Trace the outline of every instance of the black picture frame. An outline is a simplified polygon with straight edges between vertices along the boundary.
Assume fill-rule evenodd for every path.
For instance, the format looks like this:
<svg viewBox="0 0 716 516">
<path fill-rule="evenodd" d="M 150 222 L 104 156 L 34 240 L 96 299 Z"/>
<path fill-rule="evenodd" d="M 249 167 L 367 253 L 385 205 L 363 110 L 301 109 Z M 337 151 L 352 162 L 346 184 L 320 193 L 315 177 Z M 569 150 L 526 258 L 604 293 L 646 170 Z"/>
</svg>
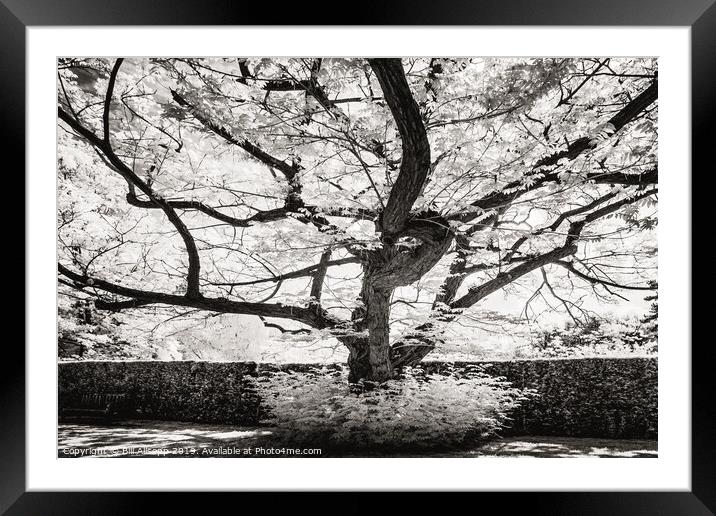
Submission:
<svg viewBox="0 0 716 516">
<path fill-rule="evenodd" d="M 1 118 L 5 135 L 3 149 L 22 149 L 25 145 L 25 33 L 27 26 L 70 25 L 285 25 L 289 24 L 332 25 L 350 20 L 355 25 L 520 25 L 691 26 L 692 91 L 692 149 L 694 177 L 703 176 L 714 168 L 708 157 L 716 137 L 713 116 L 716 111 L 716 6 L 713 0 L 532 0 L 449 0 L 437 4 L 425 1 L 366 2 L 354 9 L 346 4 L 347 13 L 338 16 L 342 4 L 322 2 L 283 4 L 221 0 L 0 0 L 0 66 Z M 476 508 L 486 501 L 498 502 L 501 512 L 526 503 L 534 514 L 675 514 L 682 515 L 713 514 L 716 509 L 716 465 L 711 338 L 678 344 L 692 347 L 692 488 L 691 492 L 472 493 L 479 501 L 469 501 Z M 6 339 L 0 398 L 0 443 L 0 513 L 11 515 L 145 513 L 153 503 L 160 503 L 164 513 L 192 507 L 187 495 L 178 493 L 133 493 L 25 492 L 25 354 L 16 339 Z M 243 508 L 265 505 L 255 494 L 240 493 Z M 6 176 L 24 169 L 24 153 L 16 152 L 19 163 L 5 170 Z M 271 495 L 271 513 L 287 502 L 281 496 Z M 409 498 L 410 504 L 424 505 L 423 496 L 416 494 Z M 213 503 L 230 495 L 211 494 Z M 14 260 L 24 255 L 18 243 Z M 358 511 L 359 503 L 341 509 Z M 325 503 L 326 509 L 338 510 L 333 503 Z M 691 191 L 705 196 L 705 187 Z M 693 299 L 694 310 L 705 309 Z M 311 503 L 311 510 L 321 511 L 321 507 Z M 694 323 L 705 318 L 691 315 Z M 694 197 L 693 206 L 701 204 Z M 25 276 L 32 274 L 26 267 Z"/>
</svg>

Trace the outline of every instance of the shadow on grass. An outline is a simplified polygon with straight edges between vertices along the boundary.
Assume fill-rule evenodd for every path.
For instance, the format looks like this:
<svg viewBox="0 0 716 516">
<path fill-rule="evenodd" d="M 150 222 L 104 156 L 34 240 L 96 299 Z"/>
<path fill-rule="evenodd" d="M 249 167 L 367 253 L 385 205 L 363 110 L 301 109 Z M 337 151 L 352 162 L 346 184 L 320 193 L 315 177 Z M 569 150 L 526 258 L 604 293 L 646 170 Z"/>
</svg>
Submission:
<svg viewBox="0 0 716 516">
<path fill-rule="evenodd" d="M 657 449 L 657 441 L 649 440 L 629 440 L 548 436 L 523 436 L 507 438 L 490 442 L 482 446 L 476 451 L 478 455 L 506 456 L 519 457 L 553 457 L 560 458 L 575 457 L 656 458 L 658 454 Z"/>
<path fill-rule="evenodd" d="M 135 420 L 104 425 L 60 423 L 58 435 L 58 454 L 59 458 L 78 457 L 256 457 L 286 457 L 283 453 L 270 450 L 300 449 L 304 446 L 293 446 L 284 439 L 280 430 L 266 427 L 243 427 L 185 422 Z M 540 436 L 497 438 L 488 442 L 461 449 L 418 449 L 410 450 L 370 449 L 324 449 L 311 455 L 326 457 L 521 457 L 554 458 L 614 457 L 619 458 L 657 458 L 657 442 L 648 440 L 624 440 L 589 438 Z M 257 453 L 258 449 L 270 451 Z"/>
<path fill-rule="evenodd" d="M 210 425 L 195 423 L 159 421 L 133 421 L 106 425 L 86 424 L 60 424 L 58 435 L 58 457 L 72 456 L 66 450 L 80 450 L 75 456 L 90 456 L 89 450 L 102 450 L 96 455 L 127 456 L 148 456 L 152 450 L 156 452 L 178 450 L 184 450 L 187 454 L 191 449 L 246 448 L 262 445 L 273 432 L 269 429 L 256 427 L 236 427 L 225 425 Z M 81 450 L 89 451 L 83 454 Z"/>
</svg>

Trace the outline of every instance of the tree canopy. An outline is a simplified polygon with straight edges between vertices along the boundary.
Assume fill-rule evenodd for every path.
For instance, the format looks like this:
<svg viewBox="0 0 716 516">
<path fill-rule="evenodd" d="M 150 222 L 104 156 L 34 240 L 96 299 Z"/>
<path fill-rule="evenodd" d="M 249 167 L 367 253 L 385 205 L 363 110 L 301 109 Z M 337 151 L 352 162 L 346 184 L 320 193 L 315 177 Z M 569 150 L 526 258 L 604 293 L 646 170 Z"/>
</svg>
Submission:
<svg viewBox="0 0 716 516">
<path fill-rule="evenodd" d="M 401 367 L 418 362 L 439 344 L 447 327 L 467 317 L 480 318 L 480 302 L 493 293 L 528 280 L 535 284 L 529 304 L 540 296 L 577 321 L 589 319 L 580 302 L 586 296 L 617 299 L 624 290 L 654 289 L 657 182 L 657 61 L 650 58 L 415 58 L 404 59 L 268 58 L 65 58 L 58 60 L 59 174 L 58 229 L 60 294 L 94 302 L 96 309 L 117 312 L 159 305 L 178 308 L 177 317 L 192 311 L 258 316 L 265 325 L 297 336 L 315 331 L 348 347 L 351 379 L 387 380 Z"/>
</svg>

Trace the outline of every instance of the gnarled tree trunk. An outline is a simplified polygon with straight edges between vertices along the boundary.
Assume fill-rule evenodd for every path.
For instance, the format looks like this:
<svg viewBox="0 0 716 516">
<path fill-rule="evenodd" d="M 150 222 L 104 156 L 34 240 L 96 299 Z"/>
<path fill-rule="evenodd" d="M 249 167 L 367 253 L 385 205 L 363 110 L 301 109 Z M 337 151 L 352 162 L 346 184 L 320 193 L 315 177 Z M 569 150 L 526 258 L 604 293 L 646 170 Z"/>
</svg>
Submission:
<svg viewBox="0 0 716 516">
<path fill-rule="evenodd" d="M 390 347 L 390 299 L 395 288 L 411 284 L 418 280 L 439 261 L 452 242 L 452 234 L 441 225 L 427 225 L 423 227 L 413 224 L 414 234 L 419 235 L 421 243 L 418 247 L 406 246 L 384 239 L 383 248 L 366 253 L 362 256 L 364 276 L 360 299 L 363 304 L 351 314 L 358 335 L 343 340 L 349 349 L 349 378 L 352 383 L 362 379 L 381 383 L 393 377 L 397 368 L 419 362 L 434 346 L 423 339 L 417 347 L 404 342 L 399 350 Z"/>
<path fill-rule="evenodd" d="M 363 380 L 375 382 L 382 382 L 391 378 L 394 374 L 390 358 L 390 299 L 393 289 L 380 284 L 375 275 L 375 269 L 367 262 L 364 267 L 365 273 L 361 295 L 362 305 L 354 311 L 353 316 L 359 334 L 351 339 L 346 343 L 350 351 L 348 362 L 350 374 L 348 379 L 352 382 Z"/>
</svg>

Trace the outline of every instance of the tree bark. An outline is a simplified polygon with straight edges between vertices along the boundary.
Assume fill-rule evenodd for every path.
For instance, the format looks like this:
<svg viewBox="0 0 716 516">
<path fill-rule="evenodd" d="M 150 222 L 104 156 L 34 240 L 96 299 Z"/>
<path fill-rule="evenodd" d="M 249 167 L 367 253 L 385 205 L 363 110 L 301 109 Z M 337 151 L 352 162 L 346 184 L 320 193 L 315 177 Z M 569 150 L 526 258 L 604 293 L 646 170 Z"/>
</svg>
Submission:
<svg viewBox="0 0 716 516">
<path fill-rule="evenodd" d="M 370 372 L 366 379 L 375 382 L 383 382 L 393 377 L 393 369 L 389 357 L 390 345 L 389 337 L 390 333 L 389 319 L 390 315 L 390 302 L 391 290 L 379 290 L 370 286 L 363 295 L 366 302 L 366 311 L 365 322 L 368 333 L 368 360 L 370 367 Z"/>
<path fill-rule="evenodd" d="M 349 349 L 348 365 L 349 369 L 349 381 L 354 383 L 363 380 L 379 383 L 391 379 L 394 373 L 390 358 L 390 299 L 394 289 L 379 280 L 381 267 L 375 267 L 370 263 L 364 263 L 364 278 L 360 298 L 363 305 L 354 310 L 353 317 L 358 335 L 349 338 L 346 344 Z"/>
<path fill-rule="evenodd" d="M 356 383 L 369 377 L 370 375 L 370 365 L 368 357 L 368 346 L 367 339 L 354 337 L 343 341 L 349 350 L 349 354 L 347 362 L 349 373 L 348 380 L 351 384 Z"/>
</svg>

